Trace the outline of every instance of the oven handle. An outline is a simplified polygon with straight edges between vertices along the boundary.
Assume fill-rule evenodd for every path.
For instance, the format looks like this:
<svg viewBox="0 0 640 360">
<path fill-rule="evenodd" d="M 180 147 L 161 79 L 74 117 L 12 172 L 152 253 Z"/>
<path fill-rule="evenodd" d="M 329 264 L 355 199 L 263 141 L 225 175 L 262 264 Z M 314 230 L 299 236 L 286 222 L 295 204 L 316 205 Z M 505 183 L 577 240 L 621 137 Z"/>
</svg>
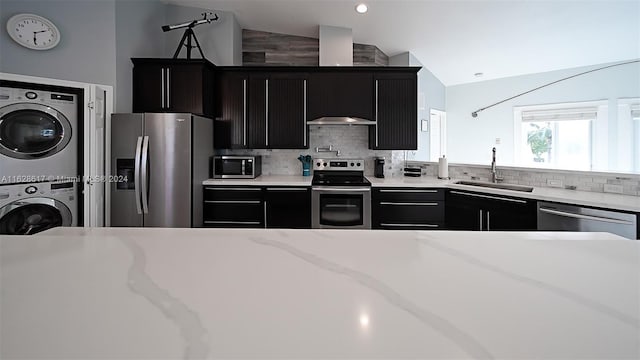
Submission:
<svg viewBox="0 0 640 360">
<path fill-rule="evenodd" d="M 360 187 L 345 187 L 323 186 L 318 186 L 316 187 L 312 187 L 312 190 L 317 191 L 342 192 L 370 192 L 372 188 Z"/>
</svg>

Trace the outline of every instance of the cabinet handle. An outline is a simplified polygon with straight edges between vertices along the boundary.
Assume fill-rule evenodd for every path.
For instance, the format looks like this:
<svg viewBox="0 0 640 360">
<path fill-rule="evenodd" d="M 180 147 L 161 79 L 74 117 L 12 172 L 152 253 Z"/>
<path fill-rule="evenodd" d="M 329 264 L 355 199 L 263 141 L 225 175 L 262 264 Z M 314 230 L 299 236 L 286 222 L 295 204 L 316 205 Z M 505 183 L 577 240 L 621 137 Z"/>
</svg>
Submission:
<svg viewBox="0 0 640 360">
<path fill-rule="evenodd" d="M 165 93 L 166 87 L 165 68 L 161 68 L 161 108 L 164 109 L 165 107 L 165 99 L 166 95 Z"/>
<path fill-rule="evenodd" d="M 307 146 L 307 81 L 306 78 L 303 82 L 303 146 Z"/>
<path fill-rule="evenodd" d="M 258 204 L 261 202 L 258 200 L 206 200 L 203 202 L 207 203 L 218 204 Z"/>
<path fill-rule="evenodd" d="M 490 211 L 487 211 L 486 213 L 487 223 L 486 230 L 489 231 L 490 231 Z"/>
<path fill-rule="evenodd" d="M 302 191 L 306 192 L 307 190 L 307 188 L 267 188 L 267 191 L 298 191 L 302 192 Z"/>
<path fill-rule="evenodd" d="M 440 205 L 436 202 L 417 203 L 403 202 L 380 202 L 381 205 L 387 205 L 406 206 L 435 206 Z"/>
<path fill-rule="evenodd" d="M 243 78 L 243 145 L 246 146 L 247 144 L 247 80 Z"/>
<path fill-rule="evenodd" d="M 483 216 L 482 212 L 484 211 L 480 210 L 479 211 L 479 226 L 480 224 L 479 229 L 481 231 L 483 231 Z"/>
<path fill-rule="evenodd" d="M 575 213 L 562 211 L 542 207 L 538 210 L 541 212 L 567 217 L 580 219 L 597 221 L 613 223 L 618 224 L 629 225 L 633 225 L 633 222 L 611 218 L 597 216 L 578 214 Z"/>
<path fill-rule="evenodd" d="M 379 81 L 377 79 L 375 82 L 375 120 L 376 124 L 374 125 L 375 127 L 375 145 L 377 149 L 379 141 L 379 135 L 378 137 L 379 132 L 378 127 L 378 105 L 379 101 L 378 99 L 379 95 L 378 86 Z"/>
<path fill-rule="evenodd" d="M 205 224 L 233 224 L 252 225 L 259 225 L 260 223 L 261 222 L 249 221 L 204 221 Z"/>
<path fill-rule="evenodd" d="M 264 224 L 264 228 L 267 228 L 267 202 L 265 199 L 263 208 Z"/>
<path fill-rule="evenodd" d="M 522 200 L 492 196 L 478 194 L 474 194 L 455 191 L 450 191 L 450 193 L 455 194 L 466 196 L 482 198 L 486 199 L 490 199 L 506 201 L 524 204 L 528 203 L 526 201 Z"/>
<path fill-rule="evenodd" d="M 388 190 L 382 189 L 378 191 L 381 192 L 396 192 L 401 193 L 399 192 L 408 193 L 436 193 L 439 191 L 437 190 Z"/>
<path fill-rule="evenodd" d="M 265 144 L 268 148 L 269 144 L 269 82 L 268 78 L 265 82 Z"/>
<path fill-rule="evenodd" d="M 255 188 L 254 187 L 240 188 L 224 187 L 222 188 L 206 187 L 205 190 L 218 191 L 261 191 L 261 188 Z"/>
<path fill-rule="evenodd" d="M 166 99 L 167 97 L 166 107 L 167 109 L 170 108 L 170 68 L 166 68 Z"/>
<path fill-rule="evenodd" d="M 407 224 L 389 223 L 383 223 L 379 224 L 382 226 L 395 227 L 427 227 L 436 228 L 440 226 L 436 224 Z"/>
</svg>

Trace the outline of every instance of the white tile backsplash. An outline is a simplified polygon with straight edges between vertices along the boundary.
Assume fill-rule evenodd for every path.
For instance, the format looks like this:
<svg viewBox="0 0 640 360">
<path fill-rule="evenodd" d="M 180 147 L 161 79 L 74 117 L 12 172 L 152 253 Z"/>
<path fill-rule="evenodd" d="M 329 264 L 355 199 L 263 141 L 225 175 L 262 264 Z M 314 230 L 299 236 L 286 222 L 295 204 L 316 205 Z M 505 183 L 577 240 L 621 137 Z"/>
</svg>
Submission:
<svg viewBox="0 0 640 360">
<path fill-rule="evenodd" d="M 314 158 L 336 158 L 336 152 L 316 153 L 316 147 L 324 148 L 330 145 L 336 150 L 340 150 L 340 158 L 356 158 L 365 160 L 365 174 L 371 176 L 374 170 L 374 159 L 379 156 L 385 157 L 385 176 L 402 176 L 404 166 L 409 165 L 421 166 L 423 176 L 437 176 L 439 163 L 408 160 L 411 156 L 411 152 L 384 150 L 369 150 L 368 145 L 369 127 L 360 125 L 311 125 L 309 129 L 309 149 L 289 150 L 285 149 L 267 150 L 228 150 L 218 151 L 219 154 L 245 154 L 262 155 L 262 173 L 266 175 L 296 175 L 302 173 L 302 164 L 296 159 L 301 155 L 310 155 Z M 547 179 L 561 180 L 564 188 L 575 186 L 576 191 L 604 192 L 604 184 L 621 185 L 625 195 L 640 196 L 640 175 L 628 175 L 600 173 L 538 170 L 534 169 L 502 168 L 498 167 L 498 175 L 504 178 L 505 183 L 542 187 L 549 187 Z M 478 165 L 461 165 L 449 164 L 449 174 L 452 179 L 472 179 L 484 181 L 489 181 L 490 167 Z"/>
</svg>

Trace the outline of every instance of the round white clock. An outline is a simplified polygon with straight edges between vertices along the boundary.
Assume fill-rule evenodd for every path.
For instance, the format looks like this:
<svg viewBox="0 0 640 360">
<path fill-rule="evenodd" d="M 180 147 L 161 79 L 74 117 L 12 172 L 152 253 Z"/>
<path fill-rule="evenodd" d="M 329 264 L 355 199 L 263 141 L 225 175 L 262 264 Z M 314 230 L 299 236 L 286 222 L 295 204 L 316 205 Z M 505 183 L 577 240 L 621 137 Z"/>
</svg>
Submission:
<svg viewBox="0 0 640 360">
<path fill-rule="evenodd" d="M 30 49 L 39 50 L 47 50 L 56 46 L 60 41 L 60 33 L 58 29 L 52 22 L 45 18 L 37 15 L 24 13 L 12 16 L 7 22 L 7 31 L 11 38 L 19 44 Z"/>
</svg>

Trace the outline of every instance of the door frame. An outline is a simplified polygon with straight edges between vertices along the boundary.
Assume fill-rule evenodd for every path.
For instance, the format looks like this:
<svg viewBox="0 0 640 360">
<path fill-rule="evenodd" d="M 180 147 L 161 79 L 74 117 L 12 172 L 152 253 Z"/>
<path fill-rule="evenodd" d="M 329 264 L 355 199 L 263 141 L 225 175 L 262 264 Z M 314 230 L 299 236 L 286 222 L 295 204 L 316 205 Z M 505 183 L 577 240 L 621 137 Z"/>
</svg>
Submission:
<svg viewBox="0 0 640 360">
<path fill-rule="evenodd" d="M 86 190 L 88 184 L 89 191 L 83 191 L 83 227 L 94 227 L 109 226 L 110 222 L 109 216 L 110 200 L 109 182 L 110 168 L 110 150 L 111 132 L 110 118 L 114 110 L 113 97 L 113 87 L 108 85 L 86 83 L 80 82 L 0 72 L 0 80 L 68 87 L 82 90 L 83 96 L 82 112 L 84 124 L 84 159 L 82 175 L 78 180 L 83 182 L 83 188 Z M 103 149 L 98 149 L 98 144 L 96 136 L 97 114 L 95 107 L 96 101 L 95 95 L 99 91 L 104 91 L 105 96 L 104 103 L 104 134 Z M 104 166 L 97 167 L 99 160 L 92 157 L 103 154 Z M 104 202 L 96 199 L 98 192 L 104 190 Z M 101 207 L 105 216 L 99 216 Z"/>
</svg>

